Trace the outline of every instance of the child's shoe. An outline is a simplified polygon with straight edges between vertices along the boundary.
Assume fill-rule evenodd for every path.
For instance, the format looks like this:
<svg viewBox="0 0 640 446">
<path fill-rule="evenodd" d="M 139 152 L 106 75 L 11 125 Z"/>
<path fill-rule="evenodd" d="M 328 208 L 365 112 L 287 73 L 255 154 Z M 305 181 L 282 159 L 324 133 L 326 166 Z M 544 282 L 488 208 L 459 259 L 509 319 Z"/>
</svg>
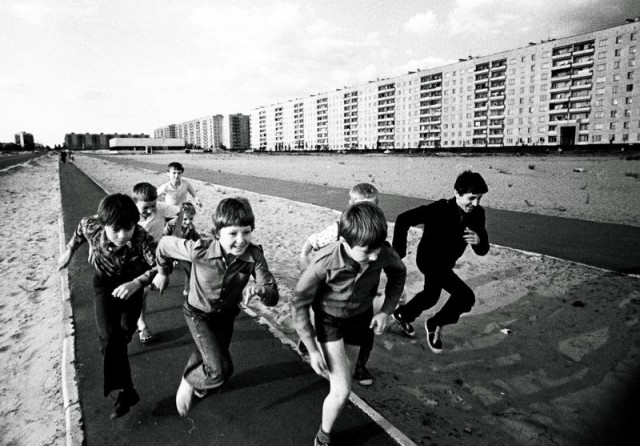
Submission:
<svg viewBox="0 0 640 446">
<path fill-rule="evenodd" d="M 374 379 L 373 377 L 365 366 L 357 366 L 353 377 L 358 383 L 360 385 L 366 387 L 373 385 Z"/>
<path fill-rule="evenodd" d="M 139 336 L 141 344 L 145 345 L 146 344 L 153 340 L 154 336 L 152 332 L 146 327 L 139 331 Z"/>
<path fill-rule="evenodd" d="M 140 397 L 135 389 L 131 389 L 129 390 L 122 390 L 118 391 L 114 405 L 115 406 L 114 411 L 110 414 L 110 418 L 113 420 L 121 417 L 126 414 L 130 411 L 130 407 L 135 405 L 140 401 Z"/>
<path fill-rule="evenodd" d="M 425 321 L 424 325 L 426 333 L 427 341 L 429 347 L 434 353 L 438 354 L 442 352 L 441 330 L 442 326 L 433 325 L 433 323 L 430 324 L 430 319 Z"/>
<path fill-rule="evenodd" d="M 410 323 L 402 320 L 402 318 L 396 310 L 392 315 L 393 320 L 397 323 L 405 335 L 412 338 L 415 337 L 415 331 L 413 325 Z"/>
<path fill-rule="evenodd" d="M 178 413 L 183 417 L 186 416 L 191 407 L 194 393 L 194 389 L 188 381 L 183 377 L 180 384 L 176 394 L 176 405 Z"/>
</svg>

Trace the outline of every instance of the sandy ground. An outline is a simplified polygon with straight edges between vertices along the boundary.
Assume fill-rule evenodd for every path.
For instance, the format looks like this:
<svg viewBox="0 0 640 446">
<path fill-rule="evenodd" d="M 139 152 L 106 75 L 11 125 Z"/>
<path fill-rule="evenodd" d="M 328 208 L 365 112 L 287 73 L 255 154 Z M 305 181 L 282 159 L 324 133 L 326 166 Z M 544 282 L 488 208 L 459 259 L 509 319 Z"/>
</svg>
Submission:
<svg viewBox="0 0 640 446">
<path fill-rule="evenodd" d="M 634 382 L 640 361 L 640 288 L 638 279 L 495 246 L 485 258 L 467 253 L 458 261 L 457 272 L 476 292 L 477 302 L 471 313 L 444 331 L 445 353 L 436 357 L 425 345 L 422 324 L 428 313 L 417 321 L 417 339 L 404 338 L 395 327 L 378 339 L 369 366 L 377 379 L 373 388 L 356 388 L 357 394 L 418 444 L 579 444 L 599 433 L 597 421 L 606 420 L 616 404 L 622 404 L 627 384 Z M 288 300 L 299 275 L 295 264 L 304 238 L 336 220 L 336 213 L 316 206 L 215 186 L 216 169 L 281 178 L 284 161 L 290 178 L 348 187 L 359 181 L 373 181 L 382 191 L 435 198 L 451 196 L 451 182 L 457 172 L 469 167 L 481 171 L 492 189 L 484 205 L 636 225 L 640 214 L 637 201 L 638 181 L 632 174 L 639 172 L 638 160 L 591 157 L 566 159 L 537 157 L 448 157 L 428 159 L 368 156 L 356 159 L 352 157 L 282 157 L 179 154 L 175 156 L 156 155 L 161 162 L 181 161 L 189 172 L 189 165 L 213 169 L 211 182 L 193 182 L 205 206 L 194 222 L 205 233 L 215 204 L 226 196 L 241 195 L 250 199 L 256 215 L 255 241 L 263 245 L 271 269 L 278 279 L 283 298 L 276 308 L 253 307 L 294 339 Z M 42 161 L 0 175 L 2 204 L 8 203 L 5 225 L 16 230 L 2 232 L 0 265 L 8 278 L 1 309 L 0 358 L 3 376 L 0 406 L 2 444 L 52 444 L 62 441 L 63 427 L 58 365 L 61 341 L 59 281 L 53 272 L 57 253 L 57 167 L 53 161 Z M 78 155 L 75 163 L 111 192 L 129 192 L 134 182 L 147 181 L 159 186 L 167 176 Z M 422 279 L 414 264 L 415 246 L 421 232 L 410 232 L 407 291 L 410 296 L 421 289 Z M 40 424 L 28 434 L 42 434 L 43 438 L 28 438 L 25 432 L 33 421 Z M 22 243 L 18 253 L 16 244 L 24 239 L 40 243 Z M 9 237 L 27 231 L 26 237 Z M 39 311 L 42 304 L 53 307 Z"/>
</svg>

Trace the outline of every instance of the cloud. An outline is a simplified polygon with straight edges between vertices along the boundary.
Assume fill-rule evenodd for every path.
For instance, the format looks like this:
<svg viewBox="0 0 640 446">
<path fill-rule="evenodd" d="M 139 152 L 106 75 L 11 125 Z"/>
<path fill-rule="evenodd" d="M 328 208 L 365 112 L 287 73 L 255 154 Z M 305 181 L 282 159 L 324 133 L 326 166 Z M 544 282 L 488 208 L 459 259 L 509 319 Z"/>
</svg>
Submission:
<svg viewBox="0 0 640 446">
<path fill-rule="evenodd" d="M 95 6 L 91 5 L 87 5 L 83 3 L 81 8 L 76 2 L 60 0 L 54 2 L 32 1 L 9 2 L 3 6 L 11 15 L 17 19 L 32 25 L 44 25 L 50 17 L 84 17 L 95 14 L 96 10 Z"/>
<path fill-rule="evenodd" d="M 431 11 L 425 13 L 419 13 L 410 18 L 404 25 L 404 29 L 408 32 L 423 35 L 430 32 L 438 26 L 438 19 L 435 13 Z"/>
</svg>

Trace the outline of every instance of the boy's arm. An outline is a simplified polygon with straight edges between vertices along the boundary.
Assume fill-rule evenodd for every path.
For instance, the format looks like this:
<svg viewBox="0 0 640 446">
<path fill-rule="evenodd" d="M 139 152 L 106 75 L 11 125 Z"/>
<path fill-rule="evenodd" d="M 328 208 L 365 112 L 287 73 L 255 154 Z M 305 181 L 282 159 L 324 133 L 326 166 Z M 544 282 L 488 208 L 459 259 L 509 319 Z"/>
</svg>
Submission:
<svg viewBox="0 0 640 446">
<path fill-rule="evenodd" d="M 304 270 L 307 268 L 310 262 L 310 255 L 313 250 L 317 250 L 337 240 L 338 238 L 338 223 L 334 222 L 322 231 L 311 235 L 304 243 L 300 253 L 299 264 L 299 269 Z"/>
<path fill-rule="evenodd" d="M 407 274 L 405 265 L 396 252 L 390 247 L 388 247 L 389 262 L 383 269 L 387 277 L 387 282 L 385 288 L 385 299 L 380 310 L 382 312 L 386 314 L 390 314 L 395 310 L 402 295 L 404 288 Z"/>
<path fill-rule="evenodd" d="M 159 199 L 161 196 L 166 194 L 166 191 L 167 183 L 163 183 L 163 184 L 157 187 L 157 195 Z"/>
<path fill-rule="evenodd" d="M 425 223 L 426 217 L 426 210 L 427 206 L 421 206 L 405 212 L 399 215 L 396 220 L 394 229 L 392 245 L 398 254 L 400 258 L 404 258 L 406 254 L 407 234 L 410 227 Z"/>
<path fill-rule="evenodd" d="M 488 239 L 488 235 L 485 224 L 485 216 L 484 209 L 480 208 L 476 208 L 479 212 L 478 225 L 476 228 L 475 224 L 472 229 L 477 235 L 479 238 L 479 243 L 471 245 L 474 252 L 478 255 L 483 256 L 487 254 L 490 248 Z"/>
<path fill-rule="evenodd" d="M 265 305 L 270 306 L 276 305 L 279 299 L 279 293 L 275 278 L 268 268 L 268 266 L 261 249 L 259 247 L 254 254 L 252 253 L 255 261 L 254 268 L 254 274 L 257 288 L 261 286 L 259 295 L 261 300 Z"/>
<path fill-rule="evenodd" d="M 305 344 L 308 347 L 306 340 L 313 341 L 316 334 L 312 324 L 309 310 L 316 297 L 317 292 L 322 282 L 322 277 L 316 273 L 317 263 L 314 262 L 304 271 L 299 279 L 293 296 L 291 300 L 294 327 Z"/>
<path fill-rule="evenodd" d="M 169 236 L 173 235 L 174 229 L 175 220 L 173 220 L 166 223 L 163 232 L 163 236 Z"/>
<path fill-rule="evenodd" d="M 196 203 L 199 207 L 202 207 L 202 205 L 201 201 L 197 198 L 195 189 L 193 187 L 190 182 L 186 182 L 187 186 L 187 192 L 192 195 L 193 198 Z"/>
<path fill-rule="evenodd" d="M 142 250 L 144 259 L 151 268 L 139 276 L 135 279 L 142 288 L 151 284 L 158 271 L 156 258 L 157 242 L 149 234 L 145 234 L 142 243 Z"/>
<path fill-rule="evenodd" d="M 68 266 L 75 252 L 83 242 L 87 241 L 85 234 L 85 230 L 87 223 L 87 217 L 81 219 L 73 235 L 70 240 L 66 246 L 66 250 L 60 257 L 58 263 L 58 270 L 62 270 Z"/>
</svg>

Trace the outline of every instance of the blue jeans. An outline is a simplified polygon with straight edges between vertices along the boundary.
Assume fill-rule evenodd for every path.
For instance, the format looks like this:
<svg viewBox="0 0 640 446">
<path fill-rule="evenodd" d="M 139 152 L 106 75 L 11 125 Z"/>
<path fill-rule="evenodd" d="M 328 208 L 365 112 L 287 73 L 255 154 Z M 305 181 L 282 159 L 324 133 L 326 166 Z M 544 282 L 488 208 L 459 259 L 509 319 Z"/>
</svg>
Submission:
<svg viewBox="0 0 640 446">
<path fill-rule="evenodd" d="M 191 306 L 186 301 L 183 306 L 183 311 L 188 326 L 197 348 L 191 355 L 182 376 L 195 388 L 201 390 L 218 388 L 233 374 L 233 365 L 229 350 L 235 319 L 240 312 L 240 308 L 236 306 L 217 312 L 205 313 Z"/>
</svg>

